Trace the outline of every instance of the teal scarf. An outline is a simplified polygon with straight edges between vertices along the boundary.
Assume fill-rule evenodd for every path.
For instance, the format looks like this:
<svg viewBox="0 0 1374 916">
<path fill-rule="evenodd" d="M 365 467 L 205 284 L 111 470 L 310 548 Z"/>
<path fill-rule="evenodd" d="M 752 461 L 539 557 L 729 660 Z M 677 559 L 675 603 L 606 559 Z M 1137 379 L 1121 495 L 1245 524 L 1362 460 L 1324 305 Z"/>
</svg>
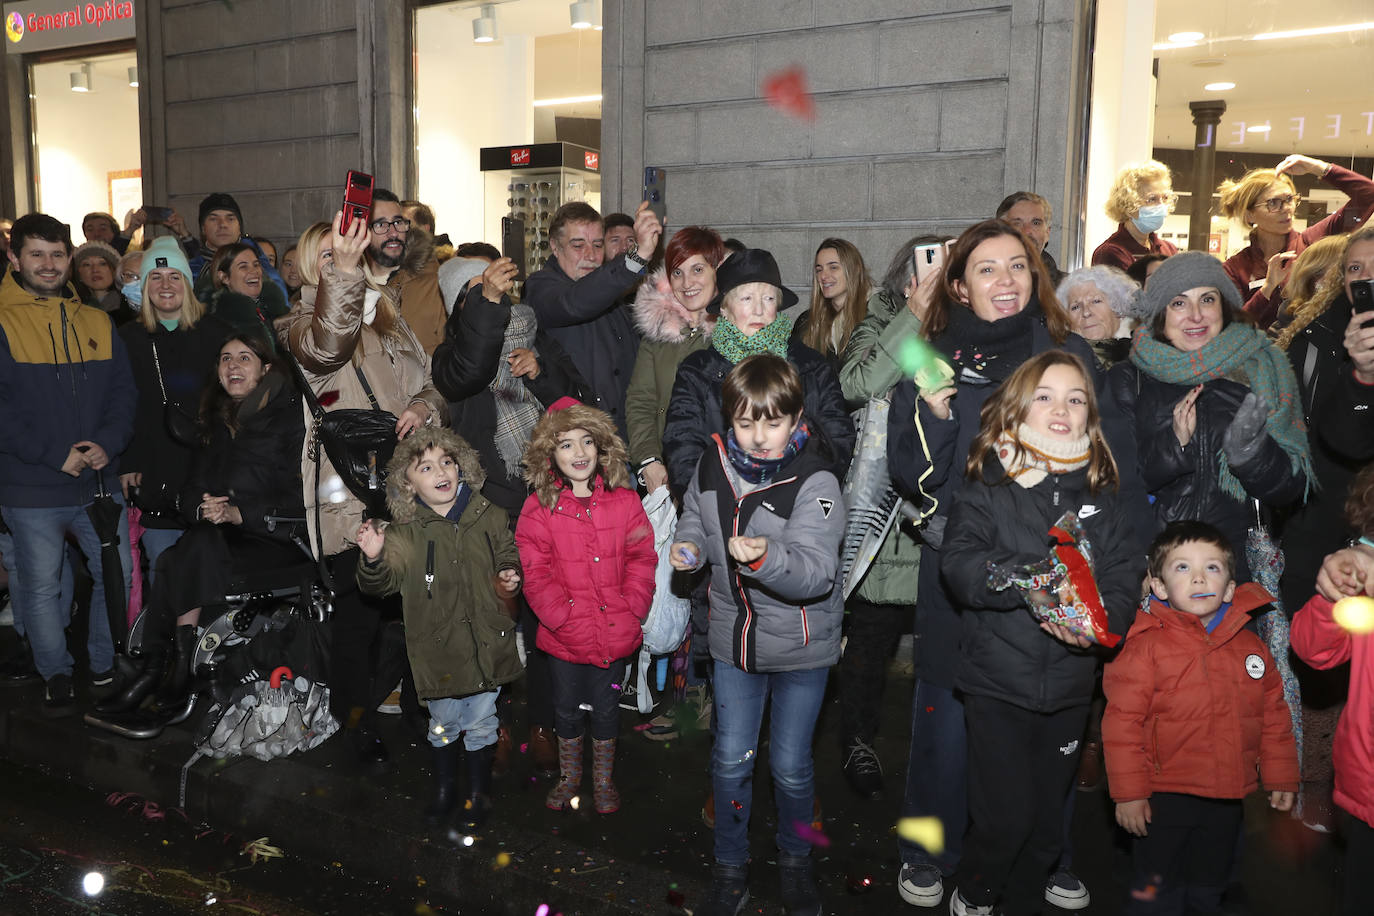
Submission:
<svg viewBox="0 0 1374 916">
<path fill-rule="evenodd" d="M 1156 339 L 1146 327 L 1137 328 L 1133 336 L 1130 360 L 1144 373 L 1166 383 L 1191 386 L 1218 378 L 1228 378 L 1246 385 L 1264 400 L 1269 410 L 1265 429 L 1290 458 L 1294 470 L 1304 474 L 1309 490 L 1314 483 L 1311 455 L 1301 408 L 1299 390 L 1288 359 L 1261 330 L 1240 322 L 1233 322 L 1198 351 L 1185 352 Z M 1238 500 L 1247 499 L 1244 489 L 1229 468 L 1224 454 L 1218 453 L 1219 481 L 1223 490 Z"/>
<path fill-rule="evenodd" d="M 712 347 L 721 353 L 733 366 L 749 356 L 765 353 L 772 353 L 784 359 L 788 357 L 788 345 L 793 326 L 790 317 L 780 315 L 774 321 L 751 336 L 747 336 L 725 317 L 718 321 L 711 340 Z"/>
</svg>

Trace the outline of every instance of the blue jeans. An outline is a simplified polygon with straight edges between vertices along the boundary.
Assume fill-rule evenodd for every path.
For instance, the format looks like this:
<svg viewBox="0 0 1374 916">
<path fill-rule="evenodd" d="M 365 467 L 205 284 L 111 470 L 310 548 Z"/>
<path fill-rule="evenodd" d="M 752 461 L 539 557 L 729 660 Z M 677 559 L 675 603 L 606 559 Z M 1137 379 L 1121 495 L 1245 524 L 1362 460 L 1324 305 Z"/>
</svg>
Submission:
<svg viewBox="0 0 1374 916">
<path fill-rule="evenodd" d="M 161 529 L 145 528 L 140 541 L 142 549 L 147 559 L 150 583 L 156 578 L 156 563 L 159 556 L 166 550 L 175 544 L 185 532 L 185 529 Z M 146 606 L 148 592 L 144 590 Z"/>
<path fill-rule="evenodd" d="M 428 739 L 433 747 L 442 747 L 454 741 L 461 731 L 466 749 L 472 751 L 479 750 L 496 742 L 499 723 L 497 713 L 498 688 L 461 697 L 432 699 L 427 701 L 430 720 Z"/>
<path fill-rule="evenodd" d="M 64 631 L 70 615 L 70 604 L 62 605 L 61 578 L 66 533 L 72 533 L 85 556 L 94 584 L 90 605 L 87 645 L 91 672 L 103 672 L 112 668 L 114 653 L 102 583 L 103 571 L 100 542 L 84 506 L 59 507 L 3 507 L 3 516 L 13 535 L 16 563 L 22 571 L 20 583 L 25 632 L 29 639 L 38 672 L 46 681 L 59 674 L 72 675 L 73 666 Z M 121 511 L 118 522 L 120 559 L 123 569 L 123 591 L 127 600 L 131 577 L 126 513 Z M 114 499 L 123 506 L 122 498 L 116 491 Z"/>
<path fill-rule="evenodd" d="M 957 868 L 962 852 L 962 840 L 967 824 L 967 739 L 963 704 L 953 690 L 917 678 L 913 698 L 910 746 L 904 799 L 900 813 L 902 817 L 937 817 L 944 825 L 945 849 L 941 855 L 933 855 L 920 846 L 907 840 L 899 840 L 900 859 L 905 864 L 937 866 L 947 877 Z"/>
<path fill-rule="evenodd" d="M 8 587 L 10 594 L 10 605 L 14 615 L 14 626 L 17 634 L 21 637 L 26 637 L 26 632 L 23 620 L 22 601 L 20 594 L 20 578 L 12 534 L 0 532 L 0 555 L 3 559 L 3 565 L 8 575 Z M 64 561 L 62 567 L 60 589 L 60 605 L 68 616 L 73 602 L 74 586 L 72 559 L 64 551 Z"/>
<path fill-rule="evenodd" d="M 714 703 L 716 733 L 712 759 L 712 781 L 715 801 L 714 856 L 718 863 L 741 867 L 749 862 L 748 826 L 751 812 L 758 741 L 766 700 L 772 695 L 769 741 L 769 760 L 778 812 L 777 848 L 785 854 L 802 856 L 810 854 L 811 843 L 798 834 L 797 826 L 807 827 L 812 820 L 814 796 L 813 735 L 825 692 L 829 668 L 769 673 L 746 673 L 728 662 L 713 661 Z"/>
</svg>

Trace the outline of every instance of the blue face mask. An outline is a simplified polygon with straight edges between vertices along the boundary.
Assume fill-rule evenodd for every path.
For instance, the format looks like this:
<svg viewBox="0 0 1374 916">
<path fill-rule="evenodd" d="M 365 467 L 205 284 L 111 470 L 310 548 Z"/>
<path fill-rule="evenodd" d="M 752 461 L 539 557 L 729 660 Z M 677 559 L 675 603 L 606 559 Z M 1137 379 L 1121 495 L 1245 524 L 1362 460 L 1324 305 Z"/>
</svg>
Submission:
<svg viewBox="0 0 1374 916">
<path fill-rule="evenodd" d="M 132 281 L 121 286 L 121 293 L 130 304 L 137 309 L 141 307 L 142 289 L 142 285 L 141 281 Z"/>
<path fill-rule="evenodd" d="M 1140 208 L 1136 217 L 1131 220 L 1137 230 L 1144 234 L 1148 234 L 1158 231 L 1162 226 L 1168 213 L 1168 204 L 1159 204 Z"/>
</svg>

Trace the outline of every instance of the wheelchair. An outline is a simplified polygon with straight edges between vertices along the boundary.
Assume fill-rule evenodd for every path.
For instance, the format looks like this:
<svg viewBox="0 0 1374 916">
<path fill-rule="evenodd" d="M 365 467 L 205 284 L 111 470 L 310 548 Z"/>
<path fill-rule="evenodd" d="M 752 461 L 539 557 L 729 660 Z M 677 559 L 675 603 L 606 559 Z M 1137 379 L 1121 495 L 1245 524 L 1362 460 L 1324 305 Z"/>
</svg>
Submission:
<svg viewBox="0 0 1374 916">
<path fill-rule="evenodd" d="M 254 639 L 267 632 L 284 629 L 295 619 L 326 623 L 332 614 L 332 588 L 328 577 L 315 558 L 305 535 L 305 518 L 267 514 L 266 519 L 269 533 L 281 525 L 290 526 L 290 540 L 299 550 L 298 559 L 284 565 L 246 570 L 233 578 L 221 602 L 205 606 L 191 657 L 187 695 L 177 708 L 154 711 L 143 708 L 152 694 L 152 689 L 130 709 L 86 712 L 85 724 L 133 739 L 150 739 L 159 736 L 166 727 L 189 720 L 199 701 L 235 663 Z M 126 655 L 117 659 L 122 684 L 138 677 L 148 660 L 149 609 L 145 606 L 130 626 Z M 246 664 L 242 676 L 257 675 Z"/>
</svg>

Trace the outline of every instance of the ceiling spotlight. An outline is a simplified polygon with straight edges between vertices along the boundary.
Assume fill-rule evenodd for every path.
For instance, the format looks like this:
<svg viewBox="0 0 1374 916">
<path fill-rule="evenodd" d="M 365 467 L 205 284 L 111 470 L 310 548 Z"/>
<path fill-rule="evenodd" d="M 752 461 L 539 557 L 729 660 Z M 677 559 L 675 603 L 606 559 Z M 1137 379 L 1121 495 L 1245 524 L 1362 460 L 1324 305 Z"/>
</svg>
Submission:
<svg viewBox="0 0 1374 916">
<path fill-rule="evenodd" d="M 1233 89 L 1237 86 L 1234 82 L 1226 81 L 1221 81 L 1207 84 L 1203 87 L 1205 91 L 1228 91 Z"/>
<path fill-rule="evenodd" d="M 489 43 L 495 41 L 498 36 L 494 4 L 487 4 L 481 6 L 480 16 L 473 20 L 472 26 L 474 43 Z"/>
<path fill-rule="evenodd" d="M 573 29 L 586 29 L 593 28 L 596 23 L 596 5 L 595 0 L 577 0 L 570 4 L 570 13 L 571 25 Z"/>
<path fill-rule="evenodd" d="M 128 68 L 128 85 L 136 89 L 139 85 L 139 79 L 136 65 Z"/>
<path fill-rule="evenodd" d="M 1171 34 L 1167 36 L 1167 40 L 1172 43 L 1189 43 L 1201 41 L 1205 37 L 1202 32 L 1192 31 L 1183 31 Z"/>
<path fill-rule="evenodd" d="M 71 91 L 86 93 L 91 91 L 91 68 L 89 63 L 84 63 L 79 70 L 70 74 L 70 85 Z"/>
</svg>

